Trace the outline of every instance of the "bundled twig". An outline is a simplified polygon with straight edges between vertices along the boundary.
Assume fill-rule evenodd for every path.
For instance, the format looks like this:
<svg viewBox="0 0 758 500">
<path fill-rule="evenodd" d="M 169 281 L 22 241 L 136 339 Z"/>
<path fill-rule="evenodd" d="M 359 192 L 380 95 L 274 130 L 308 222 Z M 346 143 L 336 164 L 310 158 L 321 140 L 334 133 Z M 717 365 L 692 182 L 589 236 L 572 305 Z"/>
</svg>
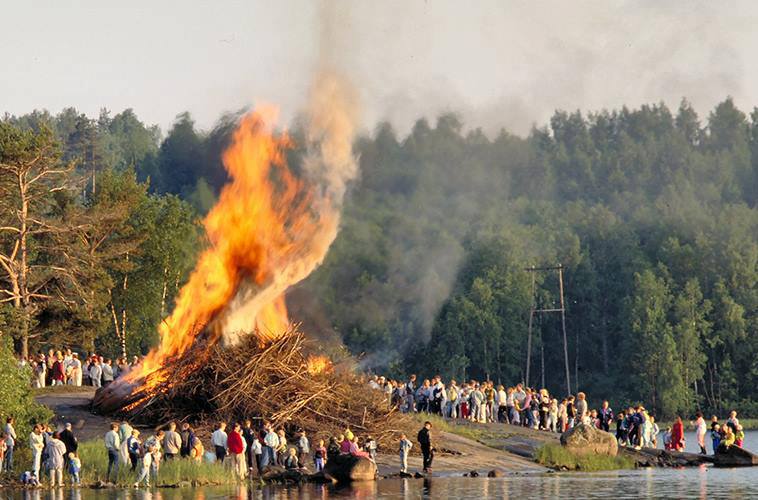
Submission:
<svg viewBox="0 0 758 500">
<path fill-rule="evenodd" d="M 408 419 L 391 406 L 380 391 L 371 390 L 364 379 L 351 369 L 330 366 L 320 371 L 309 370 L 308 342 L 302 333 L 293 331 L 262 347 L 254 336 L 249 336 L 239 345 L 232 347 L 197 345 L 152 376 L 153 380 L 164 380 L 156 386 L 146 384 L 132 392 L 128 400 L 134 402 L 121 412 L 133 420 L 151 425 L 169 420 L 188 420 L 199 421 L 220 420 L 262 419 L 292 431 L 302 428 L 312 436 L 323 438 L 341 433 L 348 427 L 358 434 L 370 435 L 382 445 L 388 445 L 397 438 L 397 433 L 410 429 Z"/>
</svg>

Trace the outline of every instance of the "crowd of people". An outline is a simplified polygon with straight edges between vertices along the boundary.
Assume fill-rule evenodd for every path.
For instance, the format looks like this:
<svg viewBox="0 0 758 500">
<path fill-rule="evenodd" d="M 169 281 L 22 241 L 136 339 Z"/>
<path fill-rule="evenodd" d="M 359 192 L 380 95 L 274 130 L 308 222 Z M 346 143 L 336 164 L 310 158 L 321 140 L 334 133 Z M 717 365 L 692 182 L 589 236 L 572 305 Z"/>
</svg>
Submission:
<svg viewBox="0 0 758 500">
<path fill-rule="evenodd" d="M 130 363 L 124 356 L 114 361 L 92 352 L 84 358 L 70 349 L 56 350 L 50 348 L 47 354 L 41 351 L 37 353 L 19 361 L 20 365 L 29 365 L 32 372 L 32 387 L 41 388 L 50 386 L 71 385 L 75 386 L 90 385 L 96 387 L 105 386 L 140 363 L 140 357 L 133 356 Z"/>
<path fill-rule="evenodd" d="M 72 431 L 72 425 L 69 423 L 54 431 L 49 424 L 35 424 L 28 438 L 28 445 L 31 451 L 31 468 L 20 476 L 23 484 L 38 485 L 42 482 L 41 472 L 47 471 L 50 486 L 62 486 L 64 482 L 64 469 L 69 474 L 71 484 L 80 485 L 81 460 L 78 455 L 78 440 Z M 19 445 L 19 439 L 14 428 L 15 422 L 13 417 L 8 417 L 3 431 L 0 435 L 0 457 L 2 457 L 2 468 L 4 472 L 10 473 L 14 472 L 14 451 Z"/>
<path fill-rule="evenodd" d="M 509 388 L 491 381 L 480 382 L 473 380 L 459 385 L 454 379 L 445 384 L 439 375 L 419 382 L 416 375 L 411 375 L 406 382 L 398 381 L 375 375 L 369 381 L 369 386 L 373 389 L 384 393 L 389 404 L 407 413 L 420 412 L 437 415 L 447 419 L 461 419 L 483 423 L 505 423 L 553 432 L 562 433 L 580 423 L 588 424 L 610 433 L 615 422 L 615 435 L 620 445 L 637 448 L 658 448 L 660 431 L 654 415 L 650 414 L 642 404 L 634 406 L 615 414 L 607 400 L 603 401 L 599 409 L 590 409 L 585 394 L 581 392 L 559 399 L 552 396 L 547 389 L 535 390 L 520 383 Z M 721 425 L 716 416 L 712 416 L 710 433 L 714 454 L 720 445 L 741 447 L 745 432 L 737 419 L 736 411 L 732 411 L 726 423 Z M 683 451 L 685 446 L 684 425 L 681 417 L 677 417 L 672 425 L 665 430 L 663 436 L 663 447 L 668 450 Z M 707 426 L 702 415 L 699 411 L 691 424 L 696 432 L 700 453 L 707 454 L 706 441 Z"/>
</svg>

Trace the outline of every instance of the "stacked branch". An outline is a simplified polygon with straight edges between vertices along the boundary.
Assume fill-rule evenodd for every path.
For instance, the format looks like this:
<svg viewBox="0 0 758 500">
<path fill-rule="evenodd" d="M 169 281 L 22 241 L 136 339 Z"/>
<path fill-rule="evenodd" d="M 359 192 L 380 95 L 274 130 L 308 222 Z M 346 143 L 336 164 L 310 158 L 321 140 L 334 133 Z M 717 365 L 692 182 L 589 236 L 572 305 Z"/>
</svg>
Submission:
<svg viewBox="0 0 758 500">
<path fill-rule="evenodd" d="M 158 372 L 150 375 L 147 383 L 132 392 L 122 413 L 133 421 L 152 425 L 170 420 L 190 420 L 200 423 L 220 420 L 237 421 L 248 418 L 265 420 L 291 431 L 302 428 L 313 437 L 322 438 L 340 434 L 348 427 L 360 435 L 370 435 L 382 445 L 393 446 L 399 432 L 408 432 L 413 423 L 389 404 L 382 392 L 369 389 L 365 379 L 350 369 L 329 368 L 317 373 L 309 372 L 308 342 L 302 332 L 292 331 L 262 347 L 253 335 L 247 336 L 240 345 L 229 348 L 199 344 Z"/>
</svg>

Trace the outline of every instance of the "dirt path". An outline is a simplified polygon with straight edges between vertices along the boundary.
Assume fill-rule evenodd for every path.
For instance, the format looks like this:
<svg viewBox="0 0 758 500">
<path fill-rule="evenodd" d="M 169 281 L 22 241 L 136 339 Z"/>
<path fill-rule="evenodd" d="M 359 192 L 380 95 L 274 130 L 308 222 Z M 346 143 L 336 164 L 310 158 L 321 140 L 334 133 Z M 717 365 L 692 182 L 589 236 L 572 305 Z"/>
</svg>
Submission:
<svg viewBox="0 0 758 500">
<path fill-rule="evenodd" d="M 504 450 L 491 447 L 471 439 L 447 432 L 434 432 L 435 447 L 439 449 L 434 458 L 433 469 L 435 475 L 460 475 L 474 471 L 484 476 L 492 469 L 506 474 L 519 473 L 535 473 L 544 472 L 548 470 L 531 460 L 524 458 Z M 380 454 L 377 458 L 380 476 L 395 473 L 399 470 L 399 459 L 398 455 Z M 411 456 L 408 461 L 410 471 L 422 470 L 422 461 L 420 456 Z"/>
<path fill-rule="evenodd" d="M 48 406 L 55 414 L 53 421 L 56 425 L 60 425 L 71 422 L 75 434 L 80 441 L 102 437 L 107 431 L 111 420 L 105 417 L 91 413 L 90 408 L 91 402 L 96 389 L 92 387 L 82 387 L 70 388 L 65 386 L 60 388 L 46 388 L 34 397 L 38 403 Z"/>
</svg>

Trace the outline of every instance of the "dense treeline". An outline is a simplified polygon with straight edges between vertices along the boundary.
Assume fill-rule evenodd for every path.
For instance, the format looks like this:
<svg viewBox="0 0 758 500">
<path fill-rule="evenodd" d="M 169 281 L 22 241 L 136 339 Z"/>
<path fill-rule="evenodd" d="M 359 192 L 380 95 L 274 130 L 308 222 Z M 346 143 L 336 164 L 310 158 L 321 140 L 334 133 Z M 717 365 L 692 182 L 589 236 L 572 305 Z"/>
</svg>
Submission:
<svg viewBox="0 0 758 500">
<path fill-rule="evenodd" d="M 525 378 L 527 324 L 533 299 L 539 309 L 558 306 L 557 274 L 537 273 L 534 295 L 528 266 L 565 265 L 568 343 L 572 389 L 619 401 L 644 401 L 662 414 L 735 406 L 756 413 L 758 369 L 758 110 L 747 116 L 728 99 L 712 110 L 704 124 L 685 101 L 674 114 L 664 104 L 590 114 L 557 112 L 548 125 L 521 139 L 504 131 L 491 139 L 478 130 L 466 131 L 455 115 L 441 115 L 433 126 L 421 119 L 403 139 L 386 123 L 356 143 L 362 178 L 355 184 L 344 209 L 343 229 L 321 268 L 289 295 L 294 317 L 313 332 L 335 331 L 353 352 L 360 354 L 364 366 L 397 374 L 438 372 L 447 377 L 486 378 L 512 383 Z M 79 175 L 98 186 L 135 171 L 134 184 L 148 200 L 170 200 L 186 208 L 176 194 L 204 213 L 225 179 L 219 159 L 235 117 L 226 117 L 209 133 L 198 132 L 188 114 L 180 115 L 166 137 L 140 123 L 131 111 L 93 121 L 69 109 L 54 117 L 41 112 L 5 121 L 37 131 L 41 122 L 48 123 L 62 145 L 62 161 L 75 160 Z M 547 314 L 535 317 L 529 384 L 565 391 L 564 354 L 559 315 Z M 175 281 L 156 279 L 158 267 L 144 273 L 146 286 L 179 285 L 197 244 L 150 250 L 156 252 L 184 251 Z M 112 269 L 100 296 L 118 291 L 124 275 Z M 117 323 L 99 325 L 95 338 L 109 339 L 119 335 Z M 166 302 L 131 303 L 134 316 L 144 307 L 161 303 L 158 314 L 165 314 Z M 82 190 L 75 204 L 84 210 L 91 187 Z M 141 266 L 133 255 L 130 272 Z M 143 349 L 151 339 L 139 333 Z"/>
<path fill-rule="evenodd" d="M 491 141 L 477 130 L 466 133 L 454 115 L 441 116 L 433 128 L 422 119 L 402 141 L 386 124 L 360 143 L 362 177 L 345 212 L 344 228 L 322 268 L 304 286 L 308 295 L 315 295 L 326 316 L 354 351 L 367 353 L 365 364 L 399 372 L 441 373 L 444 377 L 490 378 L 512 384 L 525 378 L 528 312 L 533 298 L 529 266 L 562 264 L 566 267 L 567 325 L 572 388 L 617 401 L 643 401 L 664 414 L 738 406 L 755 413 L 758 348 L 758 111 L 748 119 L 729 99 L 718 105 L 703 124 L 685 101 L 674 115 L 664 104 L 590 115 L 557 112 L 548 127 L 536 129 L 524 140 L 503 132 Z M 546 314 L 536 317 L 529 383 L 563 393 L 566 387 L 560 315 Z M 538 274 L 535 299 L 538 308 L 558 307 L 557 274 Z"/>
<path fill-rule="evenodd" d="M 97 121 L 68 109 L 56 116 L 37 112 L 21 117 L 7 117 L 0 122 L 0 331 L 12 335 L 17 349 L 23 356 L 42 348 L 70 346 L 114 356 L 145 352 L 157 341 L 156 326 L 169 311 L 174 296 L 193 264 L 199 235 L 196 211 L 175 195 L 150 193 L 148 181 L 140 182 L 134 169 L 146 169 L 160 160 L 158 129 L 146 127 L 128 110 L 111 118 L 104 111 Z"/>
</svg>

